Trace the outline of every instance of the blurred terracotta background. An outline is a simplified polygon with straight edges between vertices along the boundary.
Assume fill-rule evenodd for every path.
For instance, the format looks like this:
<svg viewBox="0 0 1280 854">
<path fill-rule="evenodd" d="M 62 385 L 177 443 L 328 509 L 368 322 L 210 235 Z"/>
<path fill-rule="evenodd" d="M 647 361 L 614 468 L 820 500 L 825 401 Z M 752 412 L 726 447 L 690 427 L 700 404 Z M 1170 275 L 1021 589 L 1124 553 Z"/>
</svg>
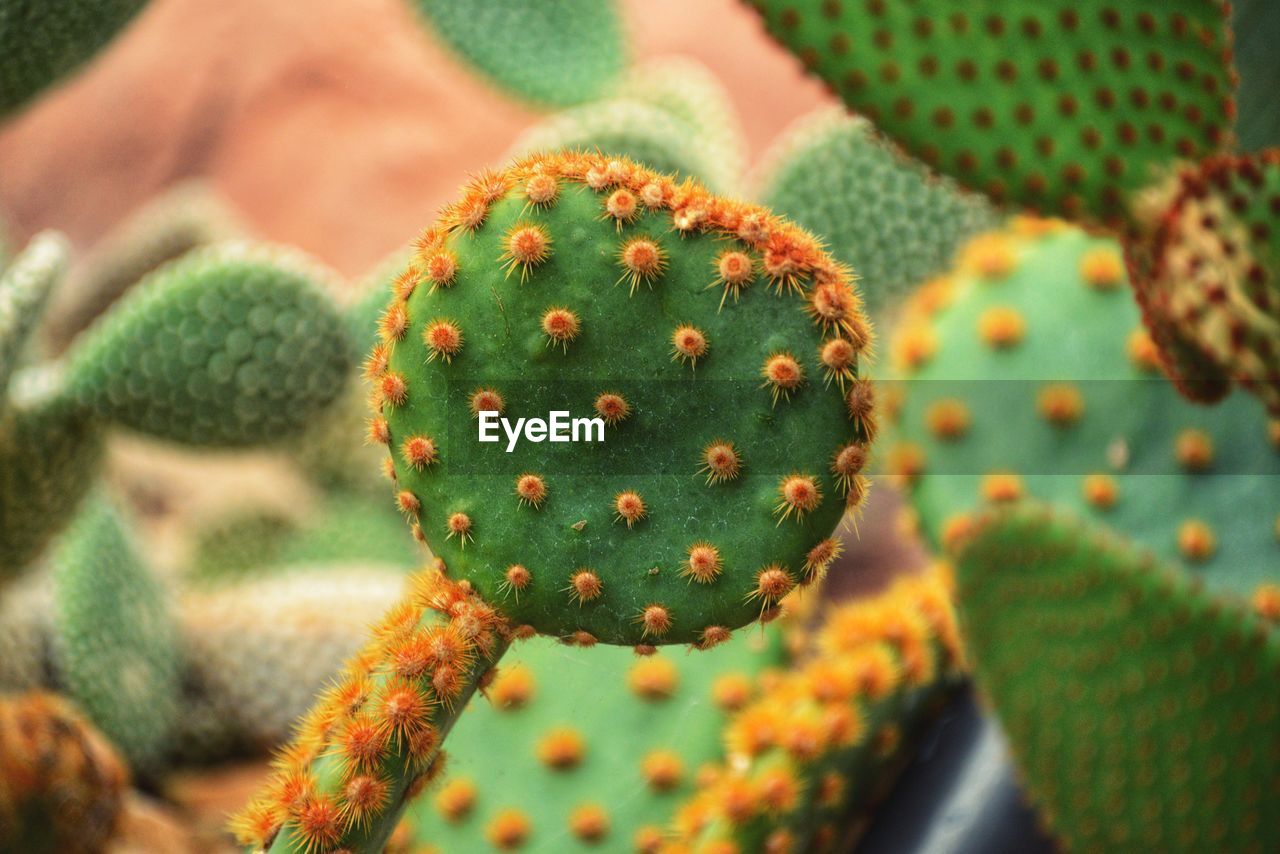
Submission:
<svg viewBox="0 0 1280 854">
<path fill-rule="evenodd" d="M 215 0 L 153 0 L 148 11 L 88 69 L 0 131 L 0 210 L 20 239 L 43 227 L 58 227 L 84 250 L 117 221 L 160 189 L 186 177 L 205 176 L 234 203 L 261 237 L 301 246 L 350 276 L 358 276 L 426 224 L 469 173 L 493 162 L 537 115 L 507 99 L 465 70 L 437 44 L 402 0 Z M 679 53 L 701 60 L 726 84 L 738 109 L 754 156 L 793 119 L 828 99 L 820 84 L 803 76 L 797 61 L 767 40 L 753 14 L 735 0 L 626 0 L 635 59 Z"/>
</svg>

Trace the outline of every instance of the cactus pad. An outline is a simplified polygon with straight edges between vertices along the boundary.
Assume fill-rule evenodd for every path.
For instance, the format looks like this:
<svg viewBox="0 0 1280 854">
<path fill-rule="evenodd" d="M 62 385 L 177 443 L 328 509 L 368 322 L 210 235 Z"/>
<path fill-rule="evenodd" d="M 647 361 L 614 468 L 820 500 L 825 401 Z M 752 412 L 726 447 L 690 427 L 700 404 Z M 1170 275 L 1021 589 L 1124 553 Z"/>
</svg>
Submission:
<svg viewBox="0 0 1280 854">
<path fill-rule="evenodd" d="M 890 348 L 902 381 L 895 419 L 896 443 L 885 454 L 890 470 L 910 483 L 911 498 L 927 538 L 945 548 L 963 539 L 973 508 L 1026 496 L 1068 507 L 1123 532 L 1162 559 L 1191 569 L 1212 589 L 1237 600 L 1250 600 L 1259 586 L 1280 581 L 1280 540 L 1275 533 L 1280 507 L 1280 447 L 1260 417 L 1258 402 L 1241 393 L 1210 409 L 1188 403 L 1158 372 L 1158 357 L 1126 288 L 1124 267 L 1117 244 L 1059 224 L 1021 220 L 1009 231 L 979 238 L 965 249 L 958 272 L 919 292 Z"/>
<path fill-rule="evenodd" d="M 325 274 L 291 255 L 244 244 L 227 244 L 193 253 L 151 275 L 84 335 L 68 355 L 68 393 L 80 403 L 115 423 L 158 437 L 198 445 L 244 445 L 283 440 L 297 432 L 341 394 L 349 365 L 349 345 L 341 318 L 317 283 Z"/>
<path fill-rule="evenodd" d="M 480 177 L 421 240 L 419 256 L 400 279 L 383 321 L 384 341 L 369 359 L 378 405 L 369 435 L 388 446 L 397 480 L 396 502 L 456 578 L 465 579 L 510 619 L 542 633 L 622 644 L 697 643 L 708 647 L 769 610 L 791 589 L 822 574 L 833 526 L 866 491 L 860 472 L 874 427 L 869 388 L 855 371 L 871 336 L 848 270 L 821 252 L 816 239 L 759 208 L 715 198 L 694 183 L 679 184 L 625 159 L 569 154 L 533 157 Z M 477 442 L 477 412 L 489 409 L 510 417 L 546 417 L 553 409 L 602 420 L 604 442 L 556 445 L 525 440 L 511 449 Z"/>
<path fill-rule="evenodd" d="M 769 207 L 824 238 L 834 256 L 856 268 L 868 310 L 877 321 L 893 310 L 910 289 L 947 269 L 958 247 L 969 237 L 998 225 L 997 215 L 981 197 L 962 192 L 951 180 L 935 178 L 923 165 L 910 160 L 882 139 L 866 119 L 848 116 L 843 110 L 831 107 L 802 118 L 776 143 L 766 157 L 756 195 Z"/>
<path fill-rule="evenodd" d="M 514 831 L 523 818 L 523 851 L 653 850 L 653 842 L 662 839 L 678 804 L 692 793 L 700 770 L 720 757 L 720 732 L 729 711 L 749 699 L 762 669 L 783 663 L 776 623 L 760 634 L 752 632 L 706 653 L 692 656 L 664 650 L 644 658 L 620 648 L 574 649 L 543 638 L 530 639 L 509 651 L 485 701 L 461 721 L 449 740 L 447 771 L 441 781 L 413 805 L 407 817 L 417 844 L 446 851 L 478 851 L 515 842 Z M 532 802 L 527 795 L 532 787 L 539 795 Z"/>
<path fill-rule="evenodd" d="M 1259 395 L 1275 418 L 1280 418 L 1280 149 L 1272 149 L 1255 156 L 1213 158 L 1176 176 L 1171 201 L 1155 223 L 1151 244 L 1130 244 L 1137 291 L 1155 340 L 1160 344 L 1171 376 L 1192 399 L 1214 399 L 1224 394 L 1229 379 Z"/>
<path fill-rule="evenodd" d="M 983 0 L 958 6 L 945 0 L 906 3 L 887 0 L 751 0 L 762 13 L 766 27 L 852 107 L 925 162 L 976 190 L 1047 213 L 1108 223 L 1125 220 L 1129 198 L 1176 161 L 1197 159 L 1221 150 L 1231 141 L 1233 75 L 1225 4 L 1219 0 L 1165 0 L 1016 3 L 1006 0 Z"/>
<path fill-rule="evenodd" d="M 479 5 L 461 0 L 414 0 L 415 7 L 450 48 L 497 84 L 520 99 L 548 106 L 567 106 L 602 95 L 624 69 L 626 57 L 621 18 L 615 0 L 493 0 Z"/>
<path fill-rule="evenodd" d="M 46 87 L 64 76 L 96 53 L 145 6 L 146 0 L 5 0 L 0 5 L 0 116 L 22 105 Z"/>
<path fill-rule="evenodd" d="M 117 510 L 101 496 L 94 496 L 63 536 L 53 554 L 55 653 L 58 673 L 72 697 L 137 770 L 151 771 L 162 761 L 177 713 L 179 655 L 176 628 L 165 592 L 138 553 Z"/>
<path fill-rule="evenodd" d="M 36 693 L 0 698 L 0 849 L 28 854 L 91 854 L 101 851 L 115 830 L 128 784 L 128 773 L 107 742 L 67 702 L 52 694 Z"/>
<path fill-rule="evenodd" d="M 1073 851 L 1273 851 L 1280 847 L 1280 828 L 1270 815 L 1280 775 L 1280 630 L 1236 605 L 1221 603 L 1183 572 L 1121 542 L 1101 525 L 1060 518 L 1041 508 L 1021 506 L 984 517 L 962 553 L 957 570 L 968 643 L 977 679 L 1002 720 L 1031 794 L 1053 828 Z"/>
</svg>

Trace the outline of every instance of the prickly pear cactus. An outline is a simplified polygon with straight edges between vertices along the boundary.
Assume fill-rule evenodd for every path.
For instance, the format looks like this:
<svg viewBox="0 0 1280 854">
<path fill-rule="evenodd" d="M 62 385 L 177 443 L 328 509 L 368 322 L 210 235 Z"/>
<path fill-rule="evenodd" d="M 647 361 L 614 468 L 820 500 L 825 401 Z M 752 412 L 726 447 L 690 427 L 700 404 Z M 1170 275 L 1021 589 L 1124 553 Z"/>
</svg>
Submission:
<svg viewBox="0 0 1280 854">
<path fill-rule="evenodd" d="M 820 252 L 816 239 L 757 208 L 716 199 L 694 185 L 678 185 L 627 160 L 577 155 L 537 156 L 477 179 L 438 227 L 429 229 L 384 318 L 385 342 L 372 355 L 379 407 L 370 436 L 388 446 L 397 480 L 396 501 L 455 577 L 466 580 L 513 621 L 562 638 L 583 632 L 606 644 L 697 643 L 708 646 L 768 610 L 796 585 L 822 572 L 819 553 L 847 505 L 859 502 L 865 488 L 859 474 L 873 427 L 867 386 L 855 373 L 870 334 L 847 270 Z M 526 441 L 509 448 L 477 443 L 477 414 L 492 410 L 507 418 L 542 416 L 558 408 L 603 421 L 603 442 L 565 446 Z"/>
<path fill-rule="evenodd" d="M 833 607 L 823 618 L 812 654 L 804 665 L 767 684 L 761 697 L 736 713 L 724 730 L 725 759 L 675 817 L 675 851 L 832 851 L 849 841 L 841 838 L 841 826 L 862 817 L 890 785 L 918 730 L 958 678 L 962 659 L 947 570 L 937 565 L 922 576 L 902 579 L 886 591 L 869 598 Z"/>
<path fill-rule="evenodd" d="M 0 117 L 21 106 L 42 90 L 66 75 L 96 53 L 145 6 L 146 0 L 5 0 L 0 5 Z"/>
<path fill-rule="evenodd" d="M 935 177 L 921 164 L 910 160 L 880 137 L 866 119 L 853 117 L 838 108 L 828 108 L 799 119 L 766 154 L 755 195 L 770 208 L 823 237 L 834 256 L 857 269 L 868 311 L 877 319 L 891 313 L 911 288 L 948 269 L 958 247 L 967 239 L 998 224 L 998 215 L 982 197 L 962 192 L 952 181 Z"/>
<path fill-rule="evenodd" d="M 1234 382 L 1260 397 L 1274 417 L 1280 418 L 1280 148 L 1253 155 L 1212 158 L 1178 175 L 1164 192 L 1171 201 L 1157 208 L 1152 241 L 1129 246 L 1136 287 L 1148 323 L 1164 357 L 1170 375 L 1189 398 L 1204 400 L 1218 400 Z"/>
<path fill-rule="evenodd" d="M 1280 844 L 1280 827 L 1268 814 L 1280 781 L 1280 629 L 1234 603 L 1220 601 L 1188 574 L 1121 540 L 1103 526 L 1032 505 L 984 515 L 960 557 L 957 571 L 967 636 L 977 679 L 1003 723 L 1026 783 L 1041 812 L 1070 849 L 1085 851 L 1274 851 Z"/>
<path fill-rule="evenodd" d="M 460 0 L 414 0 L 413 5 L 437 35 L 458 55 L 513 96 L 539 105 L 566 106 L 599 97 L 621 73 L 627 60 L 620 12 L 614 0 L 495 0 L 478 5 Z"/>
<path fill-rule="evenodd" d="M 732 709 L 753 698 L 763 670 L 784 664 L 780 633 L 776 622 L 760 633 L 745 634 L 705 654 L 687 655 L 664 650 L 643 658 L 619 648 L 576 649 L 540 637 L 511 649 L 486 696 L 461 722 L 449 740 L 449 759 L 443 780 L 411 807 L 407 817 L 417 843 L 444 851 L 508 850 L 558 852 L 604 850 L 654 851 L 665 836 L 677 805 L 692 793 L 705 765 L 720 759 L 720 731 Z M 532 789 L 539 793 L 532 802 L 526 794 Z"/>
<path fill-rule="evenodd" d="M 176 628 L 167 594 L 134 545 L 119 512 L 103 496 L 94 496 L 60 541 L 52 555 L 54 592 L 54 654 L 60 681 L 65 684 L 70 695 L 138 771 L 151 771 L 162 763 L 178 713 L 179 654 Z"/>
<path fill-rule="evenodd" d="M 92 854 L 101 850 L 115 830 L 129 774 L 106 741 L 71 705 L 53 694 L 33 693 L 0 697 L 0 850 L 37 854 Z"/>
<path fill-rule="evenodd" d="M 906 480 L 925 535 L 943 548 L 965 538 L 972 509 L 1028 496 L 1069 508 L 1122 532 L 1166 561 L 1193 570 L 1212 591 L 1246 602 L 1260 586 L 1280 582 L 1280 541 L 1275 532 L 1280 509 L 1280 435 L 1259 421 L 1257 401 L 1241 393 L 1210 409 L 1189 404 L 1157 373 L 1158 357 L 1126 288 L 1124 266 L 1117 244 L 1059 224 L 1022 220 L 1009 232 L 980 237 L 964 251 L 959 271 L 920 292 L 890 347 L 900 378 L 894 421 L 895 441 L 885 454 L 889 469 Z"/>
<path fill-rule="evenodd" d="M 479 177 L 421 240 L 415 261 L 398 280 L 366 369 L 376 388 L 369 438 L 388 446 L 397 481 L 395 503 L 437 552 L 437 565 L 418 576 L 413 592 L 385 618 L 338 684 L 309 714 L 267 786 L 235 820 L 241 842 L 280 853 L 342 847 L 357 851 L 380 851 L 407 802 L 440 772 L 439 747 L 472 693 L 515 637 L 553 633 L 579 645 L 689 643 L 712 648 L 746 622 L 775 615 L 782 596 L 820 578 L 837 551 L 831 528 L 867 491 L 860 472 L 875 425 L 870 387 L 856 375 L 857 359 L 871 337 L 848 272 L 821 252 L 814 238 L 758 208 L 715 198 L 693 182 L 680 184 L 627 160 L 584 154 L 535 156 Z M 557 456 L 535 442 L 479 457 L 474 412 L 535 416 L 556 408 L 598 415 L 613 444 L 581 445 Z"/>
<path fill-rule="evenodd" d="M 310 419 L 334 401 L 343 387 L 349 362 L 342 322 L 316 283 L 327 276 L 322 270 L 288 253 L 245 244 L 230 244 L 196 252 L 156 272 L 89 330 L 68 354 L 68 394 L 88 409 L 117 424 L 155 436 L 195 445 L 240 446 L 282 440 L 305 427 Z"/>
<path fill-rule="evenodd" d="M 988 195 L 1051 214 L 1112 224 L 1126 221 L 1129 198 L 1178 161 L 1195 160 L 1224 149 L 1231 142 L 1234 113 L 1230 37 L 1226 30 L 1227 4 L 1216 0 L 1162 0 L 1017 3 L 1007 0 L 982 0 L 958 6 L 945 0 L 904 3 L 887 0 L 751 0 L 770 31 L 846 102 L 927 164 Z"/>
</svg>

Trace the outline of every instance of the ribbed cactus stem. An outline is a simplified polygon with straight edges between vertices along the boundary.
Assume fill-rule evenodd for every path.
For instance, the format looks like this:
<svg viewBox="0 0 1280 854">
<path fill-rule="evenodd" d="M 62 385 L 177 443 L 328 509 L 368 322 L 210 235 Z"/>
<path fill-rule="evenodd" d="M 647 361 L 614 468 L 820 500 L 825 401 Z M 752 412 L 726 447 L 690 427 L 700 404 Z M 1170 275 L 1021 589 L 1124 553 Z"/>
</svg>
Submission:
<svg viewBox="0 0 1280 854">
<path fill-rule="evenodd" d="M 376 627 L 372 641 L 348 663 L 340 678 L 299 725 L 295 740 L 278 755 L 274 777 L 232 824 L 241 842 L 261 852 L 382 852 L 407 804 L 442 768 L 441 744 L 474 692 L 510 643 L 504 622 L 472 592 L 469 583 L 449 581 L 437 565 L 414 577 L 409 593 Z"/>
</svg>

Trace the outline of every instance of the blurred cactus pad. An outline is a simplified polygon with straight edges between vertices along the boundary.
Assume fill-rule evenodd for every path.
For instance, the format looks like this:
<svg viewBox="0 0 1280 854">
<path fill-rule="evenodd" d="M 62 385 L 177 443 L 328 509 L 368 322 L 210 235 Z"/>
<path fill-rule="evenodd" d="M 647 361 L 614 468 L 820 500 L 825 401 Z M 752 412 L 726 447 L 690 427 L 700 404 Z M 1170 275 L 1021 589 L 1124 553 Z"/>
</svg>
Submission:
<svg viewBox="0 0 1280 854">
<path fill-rule="evenodd" d="M 912 502 L 927 538 L 942 548 L 964 540 L 974 508 L 1031 497 L 1066 507 L 1118 529 L 1164 560 L 1192 571 L 1212 589 L 1237 600 L 1249 600 L 1260 585 L 1280 582 L 1280 431 L 1264 422 L 1258 401 L 1239 393 L 1211 409 L 1186 402 L 1158 372 L 1158 355 L 1125 285 L 1125 269 L 1117 243 L 1054 222 L 1019 220 L 1010 231 L 979 237 L 965 249 L 957 272 L 918 293 L 890 347 L 901 382 L 894 388 L 894 443 L 886 453 L 886 466 L 909 484 Z"/>
<path fill-rule="evenodd" d="M 850 116 L 837 107 L 804 116 L 773 145 L 761 166 L 756 194 L 763 204 L 823 238 L 833 255 L 856 269 L 869 314 L 879 322 L 891 314 L 911 289 L 948 269 L 956 251 L 969 237 L 996 226 L 1000 218 L 984 198 L 966 193 L 948 179 L 940 178 L 884 140 L 867 120 Z"/>
<path fill-rule="evenodd" d="M 343 321 L 323 287 L 327 272 L 294 254 L 247 244 L 219 245 L 185 256 L 149 275 L 75 340 L 63 359 L 47 363 L 33 362 L 31 337 L 66 265 L 67 246 L 63 238 L 50 233 L 38 235 L 0 277 L 0 380 L 11 380 L 0 410 L 0 567 L 7 576 L 26 566 L 68 520 L 93 483 L 106 429 L 117 427 L 165 440 L 203 447 L 237 447 L 287 442 L 339 398 L 353 361 Z"/>
<path fill-rule="evenodd" d="M 1280 778 L 1280 629 L 1236 602 L 1224 602 L 1183 571 L 1122 540 L 1103 525 L 1040 507 L 1021 506 L 985 513 L 958 561 L 959 586 L 975 674 L 1002 721 L 1032 797 L 1059 838 L 1073 851 L 1275 851 L 1280 844 L 1280 826 L 1268 816 Z M 1270 617 L 1280 616 L 1279 590 Z"/>
<path fill-rule="evenodd" d="M 0 117 L 22 106 L 47 87 L 68 74 L 95 54 L 146 5 L 146 0 L 3 0 L 0 4 Z"/>
<path fill-rule="evenodd" d="M 627 54 L 620 11 L 615 0 L 491 0 L 480 5 L 463 0 L 411 0 L 426 22 L 453 52 L 511 95 L 536 105 L 565 106 L 592 99 L 604 93 L 626 66 Z"/>
<path fill-rule="evenodd" d="M 1102 0 L 1025 4 L 1004 0 L 982 0 L 959 8 L 945 0 L 906 3 L 829 0 L 752 0 L 768 30 L 854 109 L 869 119 L 914 156 L 977 191 L 1049 214 L 1112 224 L 1127 222 L 1134 195 L 1176 164 L 1223 151 L 1233 140 L 1235 74 L 1232 67 L 1226 3 L 1217 0 L 1144 0 L 1122 4 Z"/>
<path fill-rule="evenodd" d="M 388 447 L 397 482 L 396 501 L 455 578 L 467 580 L 515 623 L 564 638 L 582 632 L 606 644 L 713 643 L 768 611 L 793 587 L 819 576 L 832 555 L 831 529 L 866 490 L 860 472 L 874 426 L 868 385 L 857 377 L 858 356 L 871 339 L 848 269 L 820 251 L 818 240 L 760 208 L 715 198 L 693 182 L 681 184 L 627 160 L 588 154 L 537 155 L 477 178 L 436 227 L 427 230 L 382 319 L 384 339 L 368 361 L 379 405 L 369 431 Z M 531 442 L 479 444 L 477 418 L 485 411 L 510 419 L 547 415 L 552 409 L 600 419 L 600 438 L 571 445 Z"/>
</svg>

